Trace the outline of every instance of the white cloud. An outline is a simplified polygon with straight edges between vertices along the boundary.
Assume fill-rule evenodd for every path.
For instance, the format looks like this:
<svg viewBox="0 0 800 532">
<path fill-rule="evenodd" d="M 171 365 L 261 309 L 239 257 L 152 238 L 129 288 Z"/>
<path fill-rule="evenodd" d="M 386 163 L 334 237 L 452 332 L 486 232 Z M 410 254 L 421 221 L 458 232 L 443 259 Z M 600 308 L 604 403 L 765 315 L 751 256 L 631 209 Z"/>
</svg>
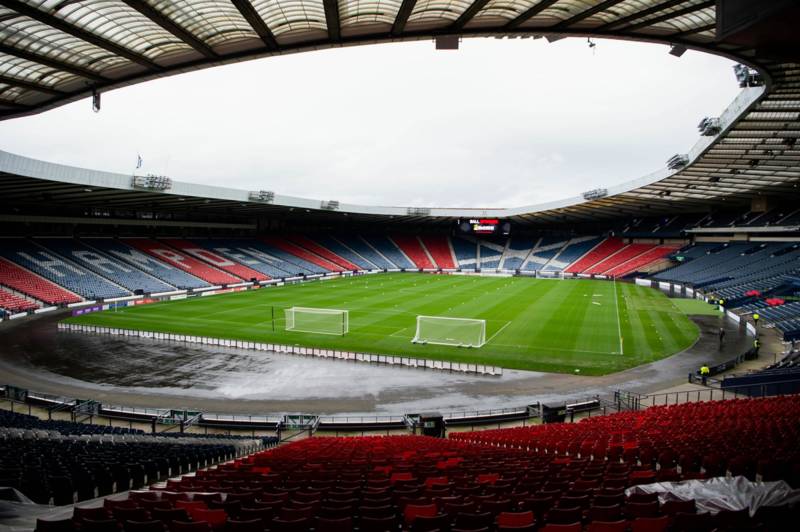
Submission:
<svg viewBox="0 0 800 532">
<path fill-rule="evenodd" d="M 227 66 L 150 82 L 104 94 L 101 114 L 92 114 L 88 99 L 33 117 L 0 123 L 0 143 L 4 150 L 60 163 L 130 173 L 140 152 L 145 160 L 145 170 L 166 174 L 178 180 L 251 189 L 270 189 L 282 194 L 380 205 L 514 206 L 563 198 L 599 186 L 611 186 L 658 170 L 673 153 L 686 152 L 697 139 L 696 125 L 703 116 L 717 116 L 738 92 L 728 60 L 692 51 L 678 59 L 667 54 L 666 46 L 601 40 L 593 53 L 581 39 L 559 41 L 474 39 L 463 41 L 459 51 L 435 51 L 431 42 L 399 43 L 296 54 Z"/>
</svg>

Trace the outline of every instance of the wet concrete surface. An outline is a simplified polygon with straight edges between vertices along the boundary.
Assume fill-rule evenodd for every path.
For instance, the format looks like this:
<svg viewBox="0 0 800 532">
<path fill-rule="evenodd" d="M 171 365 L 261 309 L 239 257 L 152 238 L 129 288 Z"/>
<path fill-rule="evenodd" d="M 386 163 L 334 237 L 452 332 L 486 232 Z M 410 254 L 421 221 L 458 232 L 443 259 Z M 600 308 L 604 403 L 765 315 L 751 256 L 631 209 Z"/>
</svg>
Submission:
<svg viewBox="0 0 800 532">
<path fill-rule="evenodd" d="M 705 362 L 712 364 L 727 360 L 749 348 L 752 342 L 735 323 L 710 316 L 691 317 L 701 329 L 700 337 L 693 347 L 672 357 L 610 375 L 595 377 L 508 370 L 500 377 L 468 375 L 410 368 L 396 367 L 197 345 L 185 345 L 144 339 L 58 332 L 55 324 L 68 314 L 60 312 L 4 323 L 0 327 L 0 382 L 56 395 L 95 399 L 107 404 L 141 407 L 188 408 L 220 413 L 251 413 L 312 412 L 322 414 L 397 415 L 410 412 L 471 410 L 509 407 L 556 399 L 578 400 L 623 389 L 646 393 L 685 382 L 688 374 Z M 719 349 L 718 330 L 723 322 L 727 332 L 725 347 Z"/>
</svg>

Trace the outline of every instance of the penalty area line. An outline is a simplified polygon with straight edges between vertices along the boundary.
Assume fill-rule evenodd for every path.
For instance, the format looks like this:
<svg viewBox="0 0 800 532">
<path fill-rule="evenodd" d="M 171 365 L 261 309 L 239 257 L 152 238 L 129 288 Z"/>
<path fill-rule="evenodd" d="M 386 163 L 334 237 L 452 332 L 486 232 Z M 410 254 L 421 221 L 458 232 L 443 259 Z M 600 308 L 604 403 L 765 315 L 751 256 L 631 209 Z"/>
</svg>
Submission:
<svg viewBox="0 0 800 532">
<path fill-rule="evenodd" d="M 503 326 L 484 342 L 488 344 L 494 337 L 495 337 L 501 332 L 509 325 L 510 325 L 511 321 L 507 321 Z"/>
</svg>

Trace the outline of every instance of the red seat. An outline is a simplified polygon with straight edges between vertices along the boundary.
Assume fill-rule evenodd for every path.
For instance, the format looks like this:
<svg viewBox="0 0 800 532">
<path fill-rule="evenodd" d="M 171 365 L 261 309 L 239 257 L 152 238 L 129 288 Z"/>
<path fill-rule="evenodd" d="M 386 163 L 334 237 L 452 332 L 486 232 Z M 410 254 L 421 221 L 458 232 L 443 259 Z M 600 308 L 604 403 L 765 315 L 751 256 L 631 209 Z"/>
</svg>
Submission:
<svg viewBox="0 0 800 532">
<path fill-rule="evenodd" d="M 624 520 L 612 521 L 593 521 L 587 526 L 586 532 L 626 532 L 628 528 L 628 522 Z"/>
<path fill-rule="evenodd" d="M 498 514 L 496 521 L 497 527 L 520 527 L 533 525 L 535 521 L 534 515 L 532 511 L 528 511 L 524 512 L 502 512 Z"/>
<path fill-rule="evenodd" d="M 582 532 L 582 525 L 577 522 L 576 523 L 566 524 L 549 524 L 540 529 L 539 532 Z"/>
<path fill-rule="evenodd" d="M 649 518 L 645 517 L 634 519 L 631 523 L 631 532 L 666 532 L 670 524 L 670 518 L 666 515 L 661 517 L 653 517 Z"/>
<path fill-rule="evenodd" d="M 413 524 L 416 518 L 421 516 L 428 517 L 435 517 L 438 513 L 437 506 L 434 504 L 423 505 L 419 504 L 409 504 L 405 506 L 403 513 L 405 525 L 409 526 Z"/>
</svg>

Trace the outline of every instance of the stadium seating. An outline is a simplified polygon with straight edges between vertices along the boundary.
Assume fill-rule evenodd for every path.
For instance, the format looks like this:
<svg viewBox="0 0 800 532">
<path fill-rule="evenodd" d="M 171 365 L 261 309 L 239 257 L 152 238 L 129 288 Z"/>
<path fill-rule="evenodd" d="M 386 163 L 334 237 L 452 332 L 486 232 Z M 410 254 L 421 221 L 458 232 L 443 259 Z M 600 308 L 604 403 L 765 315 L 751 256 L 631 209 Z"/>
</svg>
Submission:
<svg viewBox="0 0 800 532">
<path fill-rule="evenodd" d="M 286 239 L 279 237 L 267 237 L 262 240 L 269 245 L 279 249 L 313 265 L 312 271 L 320 273 L 331 272 L 340 272 L 346 269 L 334 262 L 312 252 Z"/>
<path fill-rule="evenodd" d="M 520 269 L 533 248 L 540 239 L 533 239 L 525 237 L 517 237 L 515 236 L 510 238 L 507 246 L 499 265 L 500 269 L 513 270 Z"/>
<path fill-rule="evenodd" d="M 251 241 L 250 242 L 249 252 L 265 253 L 267 258 L 274 258 L 281 261 L 280 266 L 284 270 L 289 271 L 291 275 L 315 274 L 326 273 L 330 270 L 314 262 L 310 262 L 299 255 L 285 250 L 281 247 L 270 244 L 267 240 L 260 239 Z"/>
<path fill-rule="evenodd" d="M 210 264 L 216 268 L 247 281 L 254 279 L 259 281 L 269 279 L 269 277 L 263 273 L 250 268 L 243 264 L 234 261 L 224 256 L 219 255 L 200 245 L 199 241 L 191 241 L 176 239 L 164 239 L 163 242 L 185 253 Z"/>
<path fill-rule="evenodd" d="M 448 237 L 443 235 L 426 235 L 420 237 L 424 245 L 439 268 L 446 269 L 453 269 L 457 268 L 455 263 L 452 249 Z"/>
<path fill-rule="evenodd" d="M 560 251 L 557 255 L 552 256 L 551 260 L 546 263 L 543 269 L 545 271 L 562 271 L 571 264 L 579 259 L 602 241 L 602 238 L 594 237 L 575 237 L 570 240 Z"/>
<path fill-rule="evenodd" d="M 74 303 L 80 301 L 80 297 L 41 277 L 3 258 L 0 258 L 0 285 L 4 285 L 25 294 L 51 305 Z"/>
<path fill-rule="evenodd" d="M 524 263 L 522 269 L 528 271 L 547 270 L 547 269 L 564 248 L 567 243 L 562 237 L 557 237 L 547 236 L 541 238 Z M 553 268 L 560 270 L 561 268 Z"/>
<path fill-rule="evenodd" d="M 363 256 L 344 244 L 338 239 L 329 235 L 315 235 L 312 241 L 321 247 L 329 251 L 335 255 L 341 258 L 348 263 L 355 265 L 359 269 L 369 270 L 382 268 L 370 261 L 367 257 Z"/>
<path fill-rule="evenodd" d="M 373 265 L 373 268 L 382 269 L 389 269 L 397 267 L 385 257 L 378 252 L 362 238 L 356 235 L 338 235 L 332 238 L 333 240 L 349 250 L 354 254 Z M 352 258 L 355 262 L 355 257 Z"/>
<path fill-rule="evenodd" d="M 45 249 L 30 241 L 22 239 L 3 240 L 0 246 L 0 255 L 41 276 L 66 288 L 72 292 L 90 299 L 119 297 L 131 295 L 131 292 L 121 286 L 74 263 L 63 260 L 56 254 Z"/>
<path fill-rule="evenodd" d="M 119 240 L 107 238 L 91 238 L 82 241 L 92 248 L 103 252 L 107 255 L 123 261 L 152 276 L 157 278 L 178 289 L 188 289 L 206 287 L 210 285 L 204 281 L 182 270 L 128 245 Z"/>
<path fill-rule="evenodd" d="M 461 237 L 456 236 L 451 239 L 457 262 L 459 268 L 463 268 L 472 269 L 477 268 L 477 246 L 475 242 L 467 240 Z"/>
<path fill-rule="evenodd" d="M 290 238 L 294 243 L 337 265 L 346 270 L 353 271 L 368 267 L 358 265 L 337 254 L 329 248 L 327 248 L 308 237 L 301 235 L 292 235 Z M 343 246 L 337 246 L 340 250 Z"/>
<path fill-rule="evenodd" d="M 385 236 L 371 235 L 362 237 L 365 242 L 392 264 L 389 268 L 411 269 L 415 269 L 415 266 L 404 253 L 402 253 L 395 243 L 389 238 Z"/>
<path fill-rule="evenodd" d="M 123 239 L 125 244 L 138 249 L 158 259 L 193 275 L 213 285 L 234 284 L 243 280 L 213 267 L 208 264 L 179 251 L 164 243 L 149 239 L 141 238 Z"/>
<path fill-rule="evenodd" d="M 51 501 L 57 505 L 71 504 L 76 500 L 85 500 L 119 491 L 139 488 L 149 482 L 153 482 L 175 473 L 192 471 L 233 457 L 235 452 L 234 445 L 215 443 L 186 443 L 182 441 L 157 439 L 150 436 L 118 435 L 75 436 L 53 435 L 39 431 L 28 431 L 18 436 L 10 429 L 0 441 L 0 454 L 3 458 L 0 467 L 0 484 L 18 489 L 35 502 L 45 504 Z"/>
<path fill-rule="evenodd" d="M 212 240 L 199 240 L 195 242 L 218 254 L 228 258 L 271 278 L 278 279 L 296 275 L 296 265 L 290 264 L 276 257 L 270 255 L 260 248 L 261 243 L 253 239 L 214 239 Z"/>
<path fill-rule="evenodd" d="M 112 258 L 97 250 L 92 249 L 80 241 L 73 239 L 37 239 L 36 242 L 50 250 L 100 275 L 112 280 L 116 283 L 132 291 L 139 289 L 146 293 L 155 292 L 161 292 L 175 290 L 174 286 L 169 285 L 138 269 L 117 259 Z"/>
<path fill-rule="evenodd" d="M 220 514 L 219 527 L 231 527 L 231 519 L 260 518 L 269 530 L 285 530 L 293 520 L 300 531 L 328 521 L 362 530 L 561 530 L 558 526 L 585 530 L 665 530 L 665 526 L 684 531 L 697 512 L 694 500 L 660 502 L 654 495 L 625 494 L 625 489 L 635 485 L 733 474 L 766 480 L 784 479 L 796 487 L 800 481 L 800 449 L 795 445 L 800 432 L 800 396 L 786 396 L 766 399 L 746 399 L 656 407 L 642 411 L 592 417 L 573 424 L 554 424 L 453 434 L 447 439 L 413 436 L 307 438 L 159 485 L 148 498 L 173 501 L 193 492 L 209 493 L 193 502 L 171 503 L 191 511 L 197 508 L 226 509 L 227 520 Z M 726 517 L 698 514 L 705 525 L 697 530 L 723 529 Z M 765 512 L 760 510 L 752 520 L 747 514 L 737 516 L 739 528 L 762 526 Z M 133 492 L 130 498 L 136 501 L 145 495 Z"/>
<path fill-rule="evenodd" d="M 25 312 L 39 308 L 38 304 L 29 300 L 12 293 L 4 289 L 0 289 L 0 309 L 7 311 L 9 313 L 14 313 Z"/>
<path fill-rule="evenodd" d="M 622 277 L 646 267 L 656 261 L 662 259 L 676 250 L 676 246 L 654 246 L 634 258 L 622 263 L 615 267 L 605 272 L 605 275 L 616 277 Z"/>
<path fill-rule="evenodd" d="M 652 250 L 654 246 L 647 244 L 629 244 L 584 271 L 583 273 L 592 274 L 605 274 L 616 267 L 620 266 L 646 252 Z"/>
<path fill-rule="evenodd" d="M 497 242 L 486 240 L 478 240 L 479 268 L 484 269 L 499 269 L 500 261 L 505 250 L 505 239 L 501 242 Z"/>
<path fill-rule="evenodd" d="M 606 239 L 578 260 L 563 270 L 568 273 L 583 273 L 594 266 L 625 247 L 624 242 L 618 238 L 612 237 Z"/>
<path fill-rule="evenodd" d="M 432 261 L 427 251 L 423 246 L 417 236 L 404 234 L 395 234 L 390 237 L 396 245 L 404 252 L 406 256 L 414 262 L 415 267 L 422 269 L 433 269 L 437 267 Z"/>
</svg>

